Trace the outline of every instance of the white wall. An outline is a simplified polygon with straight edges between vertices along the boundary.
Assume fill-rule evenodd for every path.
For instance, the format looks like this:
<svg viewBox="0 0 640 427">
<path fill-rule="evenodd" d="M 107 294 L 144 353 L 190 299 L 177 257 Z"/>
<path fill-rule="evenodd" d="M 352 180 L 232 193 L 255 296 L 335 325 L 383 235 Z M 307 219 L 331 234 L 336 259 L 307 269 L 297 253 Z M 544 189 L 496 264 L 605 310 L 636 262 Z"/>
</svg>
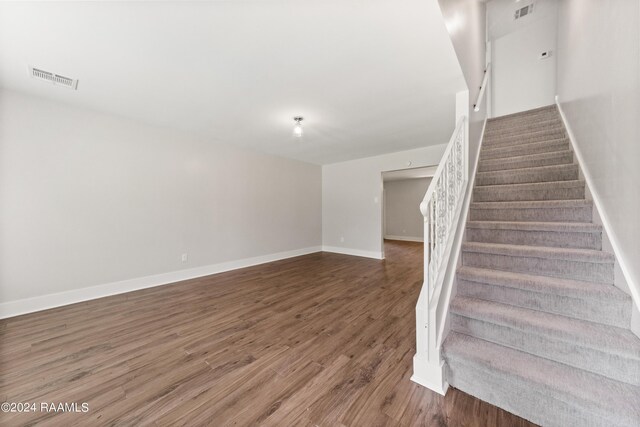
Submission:
<svg viewBox="0 0 640 427">
<path fill-rule="evenodd" d="M 493 1 L 488 4 L 488 16 L 492 46 L 492 113 L 495 117 L 553 104 L 556 93 L 556 67 L 557 51 L 556 47 L 557 29 L 557 4 L 555 0 L 540 1 L 536 2 L 534 12 L 518 20 L 513 20 L 513 13 L 518 6 L 525 5 L 509 1 Z M 543 51 L 552 51 L 551 56 L 542 60 L 538 58 Z"/>
<path fill-rule="evenodd" d="M 384 181 L 384 221 L 385 225 L 384 236 L 388 239 L 419 241 L 423 241 L 423 229 L 424 219 L 420 211 L 419 206 L 423 199 L 430 182 L 432 178 L 418 178 L 414 179 Z"/>
<path fill-rule="evenodd" d="M 562 0 L 559 5 L 558 46 L 558 93 L 560 103 L 583 161 L 582 167 L 589 182 L 591 192 L 600 205 L 600 213 L 605 223 L 609 225 L 608 235 L 618 252 L 618 262 L 626 269 L 628 282 L 637 303 L 640 299 L 640 170 L 638 164 L 640 154 L 640 1 L 616 0 L 605 2 L 597 0 Z"/>
<path fill-rule="evenodd" d="M 0 304 L 18 300 L 191 268 L 190 275 L 220 270 L 219 262 L 233 266 L 248 258 L 255 262 L 277 256 L 321 249 L 321 168 L 315 165 L 218 145 L 212 141 L 107 115 L 84 110 L 3 90 L 0 94 Z M 182 253 L 188 253 L 188 262 L 181 262 Z M 89 296 L 110 292 L 105 288 Z"/>
<path fill-rule="evenodd" d="M 446 143 L 423 148 L 327 165 L 322 166 L 322 219 L 323 249 L 331 251 L 378 258 L 383 256 L 382 234 L 383 230 L 382 217 L 382 195 L 383 187 L 381 172 L 417 167 L 429 166 L 438 164 L 446 147 Z"/>
<path fill-rule="evenodd" d="M 469 126 L 469 171 L 472 172 L 479 152 L 479 146 L 486 117 L 486 96 L 482 101 L 478 112 L 474 112 L 473 105 L 476 101 L 483 78 L 486 64 L 486 7 L 483 2 L 476 0 L 439 0 L 439 5 L 466 82 L 469 89 L 469 106 L 468 110 Z"/>
</svg>

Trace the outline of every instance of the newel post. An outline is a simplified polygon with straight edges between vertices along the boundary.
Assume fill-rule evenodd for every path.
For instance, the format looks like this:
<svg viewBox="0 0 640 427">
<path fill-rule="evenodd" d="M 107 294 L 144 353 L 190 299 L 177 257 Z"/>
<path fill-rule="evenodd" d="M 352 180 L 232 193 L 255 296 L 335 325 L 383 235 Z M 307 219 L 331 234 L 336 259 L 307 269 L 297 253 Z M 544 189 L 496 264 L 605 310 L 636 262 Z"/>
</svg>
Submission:
<svg viewBox="0 0 640 427">
<path fill-rule="evenodd" d="M 420 206 L 424 221 L 424 281 L 416 307 L 416 353 L 413 360 L 413 374 L 411 380 L 443 395 L 447 392 L 448 385 L 444 379 L 444 367 L 439 355 L 436 343 L 436 333 L 435 310 L 430 310 L 430 299 L 433 283 L 430 283 L 429 265 L 432 234 L 430 220 L 432 219 L 429 214 L 432 207 L 430 201 L 424 200 Z"/>
</svg>

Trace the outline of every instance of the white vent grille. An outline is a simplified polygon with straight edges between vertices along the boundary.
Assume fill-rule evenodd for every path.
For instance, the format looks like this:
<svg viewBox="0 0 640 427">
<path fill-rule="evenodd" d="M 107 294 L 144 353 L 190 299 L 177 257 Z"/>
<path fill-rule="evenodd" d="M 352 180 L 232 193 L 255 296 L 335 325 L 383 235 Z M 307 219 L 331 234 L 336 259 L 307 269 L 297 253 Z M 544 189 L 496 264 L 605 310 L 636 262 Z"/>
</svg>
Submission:
<svg viewBox="0 0 640 427">
<path fill-rule="evenodd" d="M 54 85 L 66 87 L 77 91 L 78 80 L 67 77 L 47 71 L 36 68 L 29 66 L 29 73 L 31 77 L 40 80 L 48 82 Z"/>
<path fill-rule="evenodd" d="M 516 20 L 528 15 L 532 13 L 534 5 L 530 4 L 528 5 L 520 8 L 515 11 L 514 15 L 514 19 Z"/>
</svg>

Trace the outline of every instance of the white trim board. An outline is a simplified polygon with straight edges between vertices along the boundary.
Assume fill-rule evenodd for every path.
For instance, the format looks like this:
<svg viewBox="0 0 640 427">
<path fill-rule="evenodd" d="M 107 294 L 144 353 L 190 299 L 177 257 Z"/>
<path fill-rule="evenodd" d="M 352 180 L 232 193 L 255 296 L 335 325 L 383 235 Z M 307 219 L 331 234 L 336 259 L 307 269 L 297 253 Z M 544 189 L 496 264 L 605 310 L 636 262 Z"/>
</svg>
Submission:
<svg viewBox="0 0 640 427">
<path fill-rule="evenodd" d="M 322 247 L 315 246 L 289 251 L 281 252 L 187 269 L 136 278 L 78 289 L 35 297 L 0 303 L 0 319 L 6 318 L 100 298 L 168 284 L 243 268 L 309 254 L 322 251 Z"/>
<path fill-rule="evenodd" d="M 391 235 L 387 235 L 383 237 L 386 240 L 408 241 L 413 242 L 424 242 L 424 237 L 402 236 Z"/>
<path fill-rule="evenodd" d="M 600 195 L 596 190 L 593 184 L 593 179 L 589 171 L 586 167 L 586 164 L 579 148 L 574 134 L 559 101 L 559 98 L 556 94 L 555 102 L 566 130 L 581 171 L 582 171 L 589 191 L 598 214 L 623 276 L 627 284 L 636 308 L 640 308 L 640 292 L 637 284 L 632 281 L 628 269 L 626 260 L 621 250 L 616 236 L 613 232 L 610 220 L 606 212 L 603 207 Z"/>
<path fill-rule="evenodd" d="M 322 252 L 328 252 L 347 255 L 363 257 L 377 259 L 379 260 L 384 259 L 383 252 L 369 251 L 349 248 L 329 246 L 322 246 Z"/>
</svg>

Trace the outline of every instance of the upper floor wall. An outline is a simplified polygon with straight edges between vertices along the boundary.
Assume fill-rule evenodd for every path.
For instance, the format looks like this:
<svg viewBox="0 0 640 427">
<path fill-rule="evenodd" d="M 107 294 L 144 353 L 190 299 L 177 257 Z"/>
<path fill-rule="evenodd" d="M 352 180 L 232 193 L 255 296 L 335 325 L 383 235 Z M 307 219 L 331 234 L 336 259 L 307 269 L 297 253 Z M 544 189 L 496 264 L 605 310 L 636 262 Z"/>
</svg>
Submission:
<svg viewBox="0 0 640 427">
<path fill-rule="evenodd" d="M 469 124 L 469 166 L 471 171 L 476 161 L 484 122 L 487 115 L 485 106 L 486 98 L 482 101 L 478 112 L 474 111 L 473 104 L 476 100 L 483 79 L 486 62 L 486 8 L 484 3 L 476 0 L 439 0 L 439 5 L 465 79 L 469 92 L 469 106 L 468 110 Z"/>
<path fill-rule="evenodd" d="M 495 117 L 514 113 L 553 104 L 556 93 L 557 31 L 557 21 L 558 9 L 556 0 L 532 0 L 516 2 L 512 0 L 493 0 L 487 3 L 487 18 L 492 67 L 492 86 L 490 98 L 491 108 L 491 116 Z M 532 11 L 515 20 L 515 11 L 528 6 L 533 6 Z"/>
<path fill-rule="evenodd" d="M 640 301 L 640 223 L 637 216 L 640 211 L 640 170 L 637 163 L 640 158 L 640 29 L 640 2 L 628 0 L 560 0 L 559 4 L 558 59 L 558 93 L 559 101 L 582 158 L 582 166 L 594 197 L 599 203 L 600 213 L 631 291 L 636 301 Z"/>
</svg>

